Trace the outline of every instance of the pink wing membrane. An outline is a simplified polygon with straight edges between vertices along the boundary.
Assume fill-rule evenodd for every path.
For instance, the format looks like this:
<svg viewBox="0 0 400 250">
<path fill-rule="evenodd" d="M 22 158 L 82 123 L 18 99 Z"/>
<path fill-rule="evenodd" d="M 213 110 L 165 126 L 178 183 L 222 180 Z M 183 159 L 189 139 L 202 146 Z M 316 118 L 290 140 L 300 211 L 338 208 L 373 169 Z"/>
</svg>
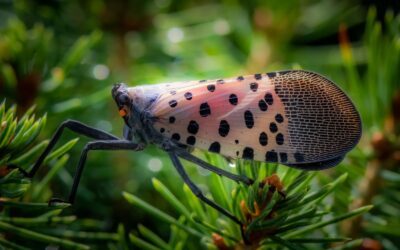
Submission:
<svg viewBox="0 0 400 250">
<path fill-rule="evenodd" d="M 334 84 L 319 75 L 303 71 L 289 71 L 280 73 L 259 74 L 227 79 L 180 83 L 171 84 L 158 98 L 150 108 L 150 112 L 156 117 L 155 128 L 165 136 L 183 144 L 218 153 L 229 157 L 251 159 L 259 161 L 280 162 L 288 165 L 292 164 L 317 162 L 339 157 L 352 148 L 358 140 L 361 129 L 358 114 L 349 100 Z M 347 126 L 349 131 L 345 136 L 340 135 L 343 129 L 338 128 L 341 123 Z M 340 138 L 342 145 L 331 141 L 336 132 Z M 334 104 L 338 107 L 328 108 Z M 320 120 L 327 118 L 329 122 Z M 311 136 L 303 135 L 308 132 Z"/>
</svg>

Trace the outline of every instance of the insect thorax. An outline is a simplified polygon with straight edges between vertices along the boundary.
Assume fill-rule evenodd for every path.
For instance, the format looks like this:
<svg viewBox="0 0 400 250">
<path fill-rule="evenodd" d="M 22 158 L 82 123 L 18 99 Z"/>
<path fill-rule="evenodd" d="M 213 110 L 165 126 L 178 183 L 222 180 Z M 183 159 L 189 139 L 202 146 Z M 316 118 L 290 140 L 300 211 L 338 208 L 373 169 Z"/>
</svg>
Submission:
<svg viewBox="0 0 400 250">
<path fill-rule="evenodd" d="M 159 88 L 153 88 L 150 86 L 141 86 L 137 87 L 127 88 L 132 101 L 132 105 L 128 121 L 129 133 L 124 131 L 124 136 L 130 134 L 131 140 L 142 143 L 147 144 L 151 143 L 154 144 L 158 144 L 162 143 L 162 136 L 154 129 L 153 124 L 156 118 L 149 112 L 151 106 L 159 96 Z"/>
</svg>

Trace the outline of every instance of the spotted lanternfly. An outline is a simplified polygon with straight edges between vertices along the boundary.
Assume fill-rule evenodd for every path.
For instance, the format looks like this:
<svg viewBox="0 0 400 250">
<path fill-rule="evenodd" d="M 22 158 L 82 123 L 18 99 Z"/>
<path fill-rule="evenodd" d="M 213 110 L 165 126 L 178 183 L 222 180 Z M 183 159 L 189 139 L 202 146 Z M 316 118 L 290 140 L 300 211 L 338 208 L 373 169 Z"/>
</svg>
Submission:
<svg viewBox="0 0 400 250">
<path fill-rule="evenodd" d="M 88 151 L 93 150 L 112 150 L 123 149 L 140 151 L 148 144 L 156 144 L 168 153 L 177 171 L 196 196 L 241 225 L 240 220 L 226 210 L 202 195 L 201 191 L 189 178 L 180 161 L 181 157 L 204 168 L 234 180 L 249 184 L 254 182 L 245 176 L 239 176 L 215 167 L 192 155 L 190 149 L 194 147 L 223 155 L 227 157 L 278 163 L 291 167 L 307 170 L 320 170 L 337 165 L 350 150 L 358 143 L 361 133 L 361 125 L 360 116 L 349 98 L 331 81 L 315 73 L 298 70 L 290 70 L 215 80 L 206 80 L 133 87 L 128 87 L 123 84 L 116 84 L 112 90 L 112 95 L 125 122 L 124 132 L 122 139 L 100 130 L 85 125 L 76 121 L 68 120 L 59 127 L 45 151 L 40 157 L 28 175 L 32 177 L 59 138 L 65 127 L 96 140 L 87 144 L 83 150 L 68 202 L 73 203 Z M 52 198 L 51 202 L 61 201 Z"/>
</svg>

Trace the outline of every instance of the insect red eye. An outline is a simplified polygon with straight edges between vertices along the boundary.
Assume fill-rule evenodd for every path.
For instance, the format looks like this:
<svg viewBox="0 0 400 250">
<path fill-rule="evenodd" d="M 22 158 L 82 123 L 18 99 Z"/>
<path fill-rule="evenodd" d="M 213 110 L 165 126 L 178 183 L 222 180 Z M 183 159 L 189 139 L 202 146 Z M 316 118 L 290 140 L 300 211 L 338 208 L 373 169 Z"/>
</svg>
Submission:
<svg viewBox="0 0 400 250">
<path fill-rule="evenodd" d="M 119 113 L 121 117 L 125 117 L 127 114 L 126 110 L 123 108 L 122 107 L 119 111 Z"/>
</svg>

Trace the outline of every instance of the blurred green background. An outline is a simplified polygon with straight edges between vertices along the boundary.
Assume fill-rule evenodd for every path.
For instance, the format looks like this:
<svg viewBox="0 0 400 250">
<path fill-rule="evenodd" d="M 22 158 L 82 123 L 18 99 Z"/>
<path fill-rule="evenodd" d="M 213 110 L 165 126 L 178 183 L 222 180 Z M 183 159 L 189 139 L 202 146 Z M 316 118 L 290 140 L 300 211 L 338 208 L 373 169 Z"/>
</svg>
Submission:
<svg viewBox="0 0 400 250">
<path fill-rule="evenodd" d="M 121 136 L 123 124 L 110 94 L 112 85 L 117 82 L 124 82 L 131 86 L 156 83 L 227 77 L 289 69 L 304 69 L 321 73 L 336 82 L 354 101 L 361 114 L 364 132 L 360 144 L 341 165 L 334 169 L 318 173 L 318 183 L 326 184 L 346 172 L 349 176 L 338 192 L 329 199 L 335 203 L 333 212 L 339 214 L 349 209 L 371 204 L 377 205 L 361 219 L 337 226 L 342 235 L 364 239 L 353 248 L 370 247 L 362 249 L 400 249 L 400 175 L 399 171 L 400 153 L 399 130 L 400 110 L 400 22 L 398 1 L 337 1 L 333 0 L 313 1 L 276 0 L 260 1 L 196 1 L 192 0 L 112 1 L 97 0 L 81 1 L 16 1 L 0 0 L 0 101 L 6 100 L 6 107 L 16 103 L 19 117 L 35 104 L 37 117 L 47 114 L 47 122 L 39 137 L 38 141 L 50 138 L 58 125 L 66 119 L 74 119 Z M 152 177 L 162 181 L 178 198 L 182 196 L 182 184 L 165 153 L 152 146 L 141 152 L 90 152 L 75 204 L 64 213 L 97 223 L 104 232 L 115 232 L 121 223 L 127 231 L 135 231 L 138 223 L 143 224 L 164 239 L 168 238 L 170 225 L 159 220 L 144 210 L 131 206 L 122 195 L 122 190 L 131 193 L 175 217 L 179 214 L 153 188 Z M 43 195 L 34 201 L 46 202 L 51 196 L 66 197 L 70 187 L 73 173 L 86 139 L 82 138 L 69 152 L 69 160 L 52 179 Z M 193 179 L 201 183 L 204 190 L 213 189 L 207 184 L 210 174 L 195 168 L 190 168 Z M 36 243 L 5 233 L 4 237 L 26 246 Z M 77 136 L 67 131 L 59 146 Z M 40 176 L 36 176 L 33 185 L 49 171 L 44 166 Z M 196 249 L 198 245 L 189 243 L 186 247 Z"/>
</svg>

